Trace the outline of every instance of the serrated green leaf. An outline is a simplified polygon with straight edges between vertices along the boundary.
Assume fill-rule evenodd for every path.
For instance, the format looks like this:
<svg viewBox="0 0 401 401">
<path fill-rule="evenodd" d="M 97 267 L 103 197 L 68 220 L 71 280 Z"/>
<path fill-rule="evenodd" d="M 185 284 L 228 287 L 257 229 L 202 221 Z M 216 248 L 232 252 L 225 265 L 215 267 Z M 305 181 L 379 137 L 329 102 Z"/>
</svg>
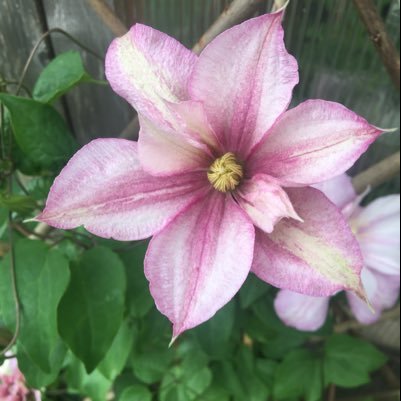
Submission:
<svg viewBox="0 0 401 401">
<path fill-rule="evenodd" d="M 276 373 L 275 377 L 274 394 L 275 400 L 284 400 L 298 397 L 310 401 L 320 401 L 323 391 L 323 369 L 321 359 L 308 350 L 301 349 L 291 352 L 278 367 Z"/>
<path fill-rule="evenodd" d="M 134 339 L 137 335 L 136 328 L 132 327 L 125 321 L 121 326 L 119 331 L 113 342 L 112 346 L 104 359 L 99 366 L 99 371 L 107 378 L 112 381 L 122 372 L 128 360 L 132 350 Z"/>
<path fill-rule="evenodd" d="M 86 71 L 83 64 L 82 59 L 79 53 L 74 51 L 70 51 L 59 55 L 53 60 L 49 64 L 41 73 L 35 85 L 33 92 L 33 98 L 38 101 L 45 103 L 51 103 L 81 83 L 86 82 L 95 82 Z"/>
<path fill-rule="evenodd" d="M 140 385 L 136 385 L 128 388 L 122 393 L 119 399 L 119 401 L 152 401 L 152 394 L 148 388 L 144 386 Z"/>
<path fill-rule="evenodd" d="M 97 247 L 84 253 L 78 264 L 71 264 L 71 282 L 59 306 L 58 324 L 60 333 L 62 337 L 74 353 L 85 365 L 88 373 L 93 372 L 98 365 L 107 354 L 122 323 L 125 302 L 126 278 L 123 264 L 115 253 L 106 248 Z"/>
<path fill-rule="evenodd" d="M 77 149 L 77 145 L 70 133 L 65 122 L 56 110 L 50 106 L 30 99 L 8 95 L 0 93 L 0 99 L 10 112 L 12 126 L 15 139 L 19 147 L 26 157 L 36 165 L 44 169 L 56 170 L 62 167 Z"/>
<path fill-rule="evenodd" d="M 347 388 L 355 388 L 370 382 L 370 374 L 381 367 L 386 363 L 387 359 L 383 353 L 382 353 L 369 343 L 360 339 L 354 338 L 347 335 L 335 335 L 326 343 L 325 352 L 325 361 L 324 365 L 325 375 L 325 384 L 333 384 Z"/>
<path fill-rule="evenodd" d="M 18 290 L 21 306 L 21 324 L 18 342 L 31 359 L 46 373 L 52 373 L 53 368 L 52 355 L 59 346 L 60 340 L 57 327 L 57 307 L 67 287 L 70 278 L 67 260 L 57 251 L 48 249 L 46 245 L 39 241 L 21 240 L 15 246 L 15 252 L 16 256 L 15 263 Z M 0 267 L 0 291 L 1 295 L 0 302 L 3 318 L 9 329 L 14 331 L 15 325 L 15 305 L 11 287 L 10 264 L 10 254 L 4 258 L 4 263 Z"/>
</svg>

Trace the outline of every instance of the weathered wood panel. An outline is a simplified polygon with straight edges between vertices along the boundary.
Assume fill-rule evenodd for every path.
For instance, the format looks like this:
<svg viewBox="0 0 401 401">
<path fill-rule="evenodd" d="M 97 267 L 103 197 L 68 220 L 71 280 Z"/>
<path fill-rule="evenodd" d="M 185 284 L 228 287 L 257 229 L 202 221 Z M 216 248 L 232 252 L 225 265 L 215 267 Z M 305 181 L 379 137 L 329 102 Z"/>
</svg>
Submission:
<svg viewBox="0 0 401 401">
<path fill-rule="evenodd" d="M 10 81 L 15 81 L 19 79 L 20 75 L 32 49 L 42 34 L 40 19 L 34 1 L 18 0 L 0 0 L 0 74 L 6 79 Z M 27 74 L 26 82 L 28 86 L 32 86 L 43 67 L 49 61 L 49 54 L 45 44 L 42 44 L 38 51 L 37 55 L 34 59 Z"/>
<path fill-rule="evenodd" d="M 132 116 L 132 109 L 125 102 L 112 92 L 110 88 L 106 87 L 90 85 L 85 85 L 76 89 L 67 96 L 68 107 L 73 118 L 74 131 L 79 141 L 85 143 L 94 138 L 117 136 L 130 120 Z M 68 0 L 64 1 L 44 0 L 43 4 L 46 11 L 49 28 L 62 28 L 90 48 L 103 56 L 114 36 L 104 26 L 97 16 L 89 7 L 86 1 Z M 79 50 L 83 56 L 86 67 L 93 76 L 99 79 L 104 79 L 104 67 L 103 63 L 84 52 L 66 38 L 60 35 L 53 35 L 52 40 L 55 51 L 59 53 L 74 49 Z"/>
</svg>

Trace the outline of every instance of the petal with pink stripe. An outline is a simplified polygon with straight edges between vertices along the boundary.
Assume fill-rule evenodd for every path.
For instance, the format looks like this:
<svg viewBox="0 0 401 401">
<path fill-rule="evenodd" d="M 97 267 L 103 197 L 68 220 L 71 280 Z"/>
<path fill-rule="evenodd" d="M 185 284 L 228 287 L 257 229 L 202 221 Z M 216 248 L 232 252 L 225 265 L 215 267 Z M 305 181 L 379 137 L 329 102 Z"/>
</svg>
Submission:
<svg viewBox="0 0 401 401">
<path fill-rule="evenodd" d="M 195 66 L 189 86 L 189 91 L 192 99 L 203 102 L 210 122 L 224 148 L 245 157 L 255 144 L 259 142 L 281 114 L 286 110 L 291 100 L 293 88 L 299 81 L 297 61 L 286 50 L 284 42 L 284 32 L 281 24 L 283 12 L 278 12 L 249 20 L 222 33 L 205 48 Z"/>
<path fill-rule="evenodd" d="M 185 331 L 199 325 L 209 319 L 235 296 L 248 276 L 252 263 L 255 233 L 253 225 L 245 214 L 230 196 L 212 192 L 208 199 L 195 204 L 182 213 L 168 226 L 151 240 L 145 262 L 145 272 L 150 284 L 151 291 L 160 312 L 167 316 L 174 325 L 174 339 Z"/>
<path fill-rule="evenodd" d="M 313 185 L 330 179 L 343 173 L 349 169 L 368 148 L 383 132 L 370 124 L 364 119 L 340 104 L 318 100 L 310 100 L 285 113 L 277 122 L 249 159 L 248 166 L 251 174 L 265 173 L 272 176 L 289 186 L 298 186 Z"/>
<path fill-rule="evenodd" d="M 73 157 L 55 181 L 48 198 L 45 210 L 37 219 L 52 226 L 63 229 L 71 229 L 82 226 L 92 233 L 101 237 L 125 241 L 137 240 L 147 238 L 158 232 L 186 207 L 205 194 L 209 186 L 205 173 L 194 173 L 171 177 L 155 178 L 144 172 L 139 162 L 136 142 L 119 139 L 98 139 L 85 146 Z"/>
</svg>

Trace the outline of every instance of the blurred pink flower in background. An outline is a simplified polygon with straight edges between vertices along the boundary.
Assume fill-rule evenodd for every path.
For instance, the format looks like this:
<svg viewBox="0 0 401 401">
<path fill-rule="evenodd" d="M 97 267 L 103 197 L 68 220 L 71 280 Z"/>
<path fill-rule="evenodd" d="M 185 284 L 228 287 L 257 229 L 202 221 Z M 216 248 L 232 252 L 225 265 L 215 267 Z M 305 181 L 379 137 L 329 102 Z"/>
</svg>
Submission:
<svg viewBox="0 0 401 401">
<path fill-rule="evenodd" d="M 282 23 L 283 11 L 254 18 L 219 35 L 198 57 L 171 37 L 139 23 L 111 45 L 106 58 L 106 75 L 114 90 L 132 104 L 139 113 L 141 128 L 138 143 L 119 139 L 100 139 L 92 142 L 77 153 L 56 180 L 50 192 L 45 209 L 38 220 L 63 230 L 83 226 L 94 235 L 124 241 L 140 240 L 153 236 L 145 260 L 145 270 L 157 307 L 174 324 L 174 337 L 206 321 L 235 296 L 251 271 L 267 283 L 311 295 L 328 296 L 346 288 L 364 297 L 360 276 L 363 263 L 358 245 L 342 214 L 322 193 L 310 187 L 347 170 L 383 132 L 340 104 L 313 99 L 287 111 L 293 90 L 299 80 L 297 61 L 286 51 Z"/>
<path fill-rule="evenodd" d="M 400 292 L 400 196 L 396 195 L 379 198 L 365 208 L 359 207 L 363 197 L 357 197 L 350 178 L 344 175 L 327 182 L 318 186 L 329 198 L 341 208 L 358 240 L 361 247 L 365 263 L 362 273 L 362 280 L 370 302 L 375 312 L 370 309 L 367 304 L 351 293 L 347 293 L 348 301 L 352 311 L 358 321 L 367 325 L 372 324 L 378 321 L 383 311 L 392 307 L 397 303 Z M 288 325 L 303 331 L 316 331 L 324 325 L 329 309 L 330 297 L 312 297 L 286 290 L 281 290 L 278 295 L 275 302 L 276 311 L 281 319 Z"/>
<path fill-rule="evenodd" d="M 0 366 L 0 401 L 41 401 L 41 395 L 39 391 L 35 390 L 30 390 L 27 386 L 24 377 L 18 368 L 17 360 L 15 358 L 13 359 L 6 360 L 2 366 Z"/>
</svg>

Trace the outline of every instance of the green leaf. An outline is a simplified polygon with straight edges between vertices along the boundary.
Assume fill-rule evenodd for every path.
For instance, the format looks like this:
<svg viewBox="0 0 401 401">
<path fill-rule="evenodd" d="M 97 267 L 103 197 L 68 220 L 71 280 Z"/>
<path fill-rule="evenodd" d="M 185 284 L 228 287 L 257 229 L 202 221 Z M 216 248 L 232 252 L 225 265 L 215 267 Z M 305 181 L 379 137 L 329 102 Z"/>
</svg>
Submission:
<svg viewBox="0 0 401 401">
<path fill-rule="evenodd" d="M 136 330 L 125 321 L 121 326 L 119 331 L 110 349 L 105 358 L 99 366 L 99 371 L 107 378 L 112 381 L 114 381 L 118 375 L 122 372 L 127 362 L 131 352 L 134 340 L 137 335 Z"/>
<path fill-rule="evenodd" d="M 0 207 L 3 207 L 10 211 L 13 211 L 18 213 L 24 215 L 31 213 L 36 207 L 36 201 L 32 198 L 28 196 L 20 195 L 11 195 L 7 196 L 0 193 Z"/>
<path fill-rule="evenodd" d="M 80 361 L 72 357 L 68 368 L 66 376 L 69 389 L 77 391 L 81 394 L 89 397 L 93 401 L 105 401 L 112 386 L 112 383 L 107 379 L 97 370 L 88 375 L 84 366 Z"/>
<path fill-rule="evenodd" d="M 53 170 L 61 168 L 77 149 L 77 145 L 70 133 L 65 122 L 56 110 L 51 106 L 29 99 L 8 95 L 1 93 L 0 99 L 9 110 L 11 117 L 11 121 L 15 139 L 19 147 L 28 159 L 43 169 L 49 169 Z"/>
<path fill-rule="evenodd" d="M 57 328 L 57 307 L 67 287 L 70 278 L 67 260 L 57 251 L 48 249 L 46 245 L 39 241 L 21 240 L 15 246 L 16 258 L 15 262 L 18 292 L 21 305 L 21 324 L 18 342 L 24 349 L 28 356 L 46 373 L 51 373 L 54 368 L 53 355 L 60 345 L 60 339 Z M 15 325 L 15 305 L 11 287 L 10 264 L 10 255 L 7 255 L 0 269 L 0 303 L 3 317 L 9 329 L 14 331 Z"/>
<path fill-rule="evenodd" d="M 290 351 L 302 345 L 308 337 L 309 333 L 304 333 L 288 327 L 283 324 L 275 312 L 273 304 L 273 298 L 268 295 L 252 305 L 252 307 L 246 316 L 246 321 L 245 326 L 248 333 L 252 339 L 261 343 L 261 347 L 264 355 L 270 359 L 280 359 L 287 355 Z"/>
<path fill-rule="evenodd" d="M 49 103 L 53 102 L 73 88 L 81 83 L 88 82 L 95 82 L 85 70 L 80 54 L 77 52 L 71 51 L 59 55 L 47 65 L 40 75 L 35 85 L 33 92 L 33 98 L 38 101 L 45 103 Z"/>
<path fill-rule="evenodd" d="M 59 306 L 59 331 L 63 338 L 77 357 L 84 362 L 88 373 L 93 372 L 98 365 L 104 358 L 109 350 L 122 323 L 125 302 L 126 278 L 123 264 L 115 253 L 106 248 L 97 247 L 84 253 L 78 264 L 72 264 L 71 269 L 72 276 L 70 285 Z"/>
<path fill-rule="evenodd" d="M 255 302 L 267 294 L 271 288 L 269 285 L 257 278 L 254 274 L 250 274 L 247 280 L 241 289 L 239 295 L 241 307 L 244 309 L 246 309 L 252 305 Z"/>
<path fill-rule="evenodd" d="M 166 374 L 161 385 L 160 392 L 160 401 L 192 401 L 198 398 L 211 385 L 212 379 L 211 371 L 207 367 L 192 369 L 187 366 L 184 370 L 184 366 L 175 366 Z"/>
<path fill-rule="evenodd" d="M 136 354 L 133 356 L 132 365 L 135 376 L 145 384 L 153 384 L 159 382 L 162 378 L 171 363 L 173 359 L 173 355 L 172 351 L 166 348 L 162 349 L 145 352 L 140 354 Z"/>
<path fill-rule="evenodd" d="M 213 365 L 213 370 L 215 383 L 227 391 L 229 394 L 234 395 L 240 400 L 246 400 L 247 396 L 246 390 L 242 382 L 238 371 L 234 367 L 233 363 L 226 360 Z"/>
<path fill-rule="evenodd" d="M 325 356 L 325 385 L 332 384 L 347 388 L 353 388 L 361 386 L 370 382 L 370 378 L 369 374 L 380 368 L 386 363 L 387 359 L 384 354 L 379 351 L 372 345 L 362 340 L 345 335 L 335 335 L 326 343 Z"/>
<path fill-rule="evenodd" d="M 297 397 L 305 399 L 307 401 L 318 401 L 321 399 L 324 387 L 323 384 L 323 374 L 322 361 L 315 355 L 309 351 L 301 349 L 291 352 L 278 367 L 276 373 L 275 378 L 274 395 L 276 400 L 284 400 Z"/>
<path fill-rule="evenodd" d="M 200 400 L 205 401 L 229 401 L 230 399 L 230 395 L 227 391 L 220 387 L 215 385 L 213 385 L 207 389 L 199 398 Z"/>
<path fill-rule="evenodd" d="M 124 263 L 128 280 L 127 301 L 130 315 L 135 318 L 144 318 L 150 311 L 154 304 L 153 298 L 151 297 L 149 289 L 149 283 L 144 274 L 144 258 L 149 244 L 145 242 L 135 246 L 133 249 L 121 253 L 121 258 Z"/>
<path fill-rule="evenodd" d="M 27 382 L 31 388 L 42 388 L 51 385 L 57 380 L 65 358 L 67 350 L 63 342 L 59 341 L 58 345 L 52 353 L 50 358 L 52 367 L 51 373 L 46 373 L 41 370 L 39 366 L 33 362 L 20 345 L 18 348 L 18 361 L 19 367 Z"/>
<path fill-rule="evenodd" d="M 152 394 L 147 387 L 140 385 L 136 385 L 126 389 L 122 394 L 119 399 L 119 401 L 152 401 Z"/>
<path fill-rule="evenodd" d="M 246 347 L 242 347 L 237 358 L 237 369 L 246 394 L 249 401 L 266 401 L 269 397 L 271 389 L 267 384 L 267 380 L 265 378 L 262 380 L 256 369 L 256 362 L 253 355 L 252 350 Z M 241 397 L 236 399 L 240 401 Z"/>
<path fill-rule="evenodd" d="M 230 350 L 230 343 L 229 341 L 233 331 L 235 320 L 236 310 L 235 303 L 233 300 L 221 310 L 210 320 L 193 331 L 193 332 L 204 351 L 214 358 L 220 358 L 225 356 Z"/>
</svg>

